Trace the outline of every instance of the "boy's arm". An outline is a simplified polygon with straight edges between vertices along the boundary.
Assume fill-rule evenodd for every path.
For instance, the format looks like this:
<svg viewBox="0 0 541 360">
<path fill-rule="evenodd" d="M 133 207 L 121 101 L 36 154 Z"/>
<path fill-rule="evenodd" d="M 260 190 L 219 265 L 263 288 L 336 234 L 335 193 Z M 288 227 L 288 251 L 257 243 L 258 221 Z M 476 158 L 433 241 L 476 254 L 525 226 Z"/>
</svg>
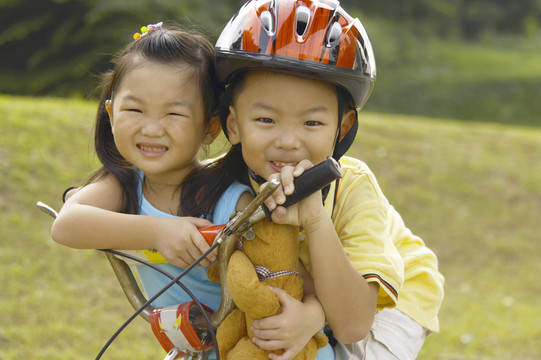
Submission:
<svg viewBox="0 0 541 360">
<path fill-rule="evenodd" d="M 325 210 L 322 204 L 320 191 L 286 209 L 278 206 L 286 201 L 284 197 L 294 192 L 293 179 L 312 166 L 310 162 L 302 160 L 296 167 L 283 167 L 281 174 L 272 175 L 282 181 L 283 187 L 264 203 L 273 211 L 272 217 L 274 222 L 301 225 L 305 230 L 309 244 L 312 273 L 314 280 L 315 293 L 325 312 L 326 319 L 338 340 L 343 343 L 351 343 L 361 340 L 368 334 L 375 314 L 379 289 L 379 285 L 367 282 L 354 268 L 347 257 L 333 224 L 330 216 Z"/>
<path fill-rule="evenodd" d="M 335 336 L 341 343 L 353 343 L 364 338 L 370 329 L 376 310 L 379 287 L 376 283 L 366 281 L 353 267 L 347 257 L 329 216 L 321 206 L 321 214 L 308 224 L 303 225 L 309 243 L 310 255 L 315 291 L 320 302 L 324 308 L 327 321 L 333 330 Z"/>
<path fill-rule="evenodd" d="M 195 260 L 202 252 L 208 250 L 208 245 L 196 228 L 211 225 L 210 221 L 194 218 L 162 218 L 119 213 L 122 200 L 122 188 L 118 182 L 113 176 L 107 175 L 97 181 L 77 190 L 69 196 L 53 224 L 51 231 L 52 238 L 57 242 L 67 246 L 83 249 L 102 249 L 135 250 L 153 248 L 158 249 L 168 262 L 181 267 L 185 267 Z M 205 260 L 200 264 L 207 265 L 209 260 Z"/>
</svg>

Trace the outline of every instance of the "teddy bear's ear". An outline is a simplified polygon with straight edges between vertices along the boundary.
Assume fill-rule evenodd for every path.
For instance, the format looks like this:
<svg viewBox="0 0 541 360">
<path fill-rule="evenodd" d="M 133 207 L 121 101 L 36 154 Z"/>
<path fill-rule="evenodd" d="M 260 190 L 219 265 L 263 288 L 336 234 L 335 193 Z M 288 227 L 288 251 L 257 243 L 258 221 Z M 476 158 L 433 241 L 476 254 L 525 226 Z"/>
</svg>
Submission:
<svg viewBox="0 0 541 360">
<path fill-rule="evenodd" d="M 317 348 L 320 349 L 324 347 L 328 344 L 328 338 L 325 334 L 321 333 L 316 333 L 318 334 L 314 335 L 314 338 L 317 344 Z M 317 356 L 317 353 L 316 354 Z"/>
<path fill-rule="evenodd" d="M 219 275 L 219 270 L 218 261 L 214 261 L 216 262 L 211 263 L 207 269 L 207 275 L 210 281 L 218 283 L 220 282 Z"/>
</svg>

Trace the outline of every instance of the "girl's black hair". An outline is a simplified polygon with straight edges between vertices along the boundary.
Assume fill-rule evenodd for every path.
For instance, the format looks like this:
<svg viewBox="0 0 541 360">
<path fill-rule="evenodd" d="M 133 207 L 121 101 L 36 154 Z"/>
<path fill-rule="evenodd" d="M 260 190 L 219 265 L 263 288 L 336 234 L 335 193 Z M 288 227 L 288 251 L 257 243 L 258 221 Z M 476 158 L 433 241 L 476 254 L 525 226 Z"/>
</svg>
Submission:
<svg viewBox="0 0 541 360">
<path fill-rule="evenodd" d="M 123 194 L 122 212 L 136 215 L 139 211 L 139 202 L 137 190 L 138 176 L 135 168 L 122 157 L 115 144 L 110 122 L 105 106 L 106 100 L 112 100 L 115 91 L 119 86 L 125 75 L 135 67 L 138 59 L 142 59 L 167 64 L 187 64 L 193 71 L 194 79 L 198 80 L 199 86 L 197 90 L 201 92 L 205 109 L 205 120 L 207 124 L 217 112 L 218 96 L 220 89 L 215 77 L 213 48 L 212 44 L 201 34 L 177 29 L 164 29 L 151 31 L 145 36 L 133 41 L 113 59 L 114 69 L 102 75 L 101 92 L 96 120 L 94 139 L 96 153 L 103 166 L 92 175 L 88 182 L 94 181 L 105 175 L 110 174 L 116 178 L 122 186 Z M 214 172 L 214 167 L 193 170 L 179 187 L 181 187 L 181 201 L 177 215 L 202 216 L 208 216 L 213 213 L 215 205 L 223 191 L 215 187 L 216 182 L 206 174 Z"/>
</svg>

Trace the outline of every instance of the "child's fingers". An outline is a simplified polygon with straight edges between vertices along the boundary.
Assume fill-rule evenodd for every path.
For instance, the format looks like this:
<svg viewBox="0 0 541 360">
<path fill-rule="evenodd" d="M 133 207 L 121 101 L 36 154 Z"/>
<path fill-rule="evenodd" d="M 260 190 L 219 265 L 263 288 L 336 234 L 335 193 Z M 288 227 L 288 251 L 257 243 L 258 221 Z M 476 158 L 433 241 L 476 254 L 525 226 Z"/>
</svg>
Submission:
<svg viewBox="0 0 541 360">
<path fill-rule="evenodd" d="M 314 164 L 309 160 L 306 159 L 301 161 L 295 166 L 295 169 L 293 175 L 296 177 L 300 176 L 303 172 L 314 166 Z"/>
<path fill-rule="evenodd" d="M 264 203 L 271 212 L 277 207 L 277 203 L 276 202 L 272 196 L 270 196 L 270 197 L 266 199 Z"/>
<path fill-rule="evenodd" d="M 205 252 L 210 248 L 208 244 L 202 235 L 197 231 L 192 234 L 192 242 L 193 246 L 188 247 L 188 251 L 193 258 L 193 262 L 197 259 Z M 215 261 L 216 259 L 216 254 L 212 251 L 206 258 L 202 260 L 200 264 L 204 266 L 208 266 L 210 262 Z"/>
<path fill-rule="evenodd" d="M 281 171 L 280 176 L 284 194 L 286 195 L 290 195 L 293 193 L 294 189 L 293 181 L 295 176 L 294 175 L 295 167 L 290 166 L 286 166 L 281 169 Z"/>
<path fill-rule="evenodd" d="M 291 295 L 281 288 L 276 287 L 272 287 L 273 292 L 277 295 L 278 299 L 280 302 L 282 306 L 287 306 L 289 302 L 294 301 L 296 301 Z"/>
<path fill-rule="evenodd" d="M 265 340 L 255 337 L 251 339 L 255 345 L 264 350 L 270 351 L 275 350 L 283 349 L 285 345 L 282 341 L 278 340 Z"/>
<path fill-rule="evenodd" d="M 269 354 L 269 359 L 276 360 L 292 360 L 300 351 L 300 349 L 290 348 L 283 352 L 282 355 L 278 355 L 273 353 Z"/>
<path fill-rule="evenodd" d="M 270 339 L 272 338 L 265 337 L 263 331 L 268 331 L 279 330 L 281 324 L 279 318 L 280 314 L 273 316 L 252 321 L 252 331 L 255 331 L 260 338 Z"/>
<path fill-rule="evenodd" d="M 288 216 L 287 218 L 288 213 L 286 208 L 279 206 L 272 210 L 271 218 L 274 223 L 279 224 L 284 224 L 288 222 Z"/>
<path fill-rule="evenodd" d="M 283 192 L 283 190 L 281 186 L 279 186 L 275 192 L 265 200 L 265 205 L 272 211 L 277 207 L 279 203 L 283 203 L 285 200 L 285 196 Z M 274 174 L 269 177 L 269 181 L 273 180 L 277 180 L 281 182 L 280 174 Z M 265 188 L 268 184 L 268 182 L 261 185 L 261 190 Z"/>
<path fill-rule="evenodd" d="M 189 264 L 191 264 L 197 259 L 198 259 L 201 254 L 199 250 L 195 247 L 192 246 L 187 248 L 185 254 L 182 256 L 183 260 Z M 203 259 L 201 263 L 199 264 L 205 263 L 206 259 Z"/>
<path fill-rule="evenodd" d="M 309 160 L 302 160 L 294 167 L 290 166 L 286 166 L 282 168 L 281 173 L 281 179 L 283 188 L 286 195 L 291 195 L 294 191 L 294 182 L 293 182 L 295 178 L 300 176 L 306 170 L 314 166 Z"/>
<path fill-rule="evenodd" d="M 270 351 L 284 349 L 285 351 L 280 355 L 272 353 L 268 355 L 270 359 L 281 360 L 290 360 L 294 358 L 302 349 L 302 347 L 295 346 L 290 348 L 286 347 L 289 345 L 286 342 L 278 340 L 264 340 L 257 337 L 252 338 L 252 342 L 260 348 L 264 350 Z"/>
<path fill-rule="evenodd" d="M 274 340 L 275 341 L 283 341 L 285 336 L 281 333 L 280 329 L 258 329 L 254 327 L 251 328 L 253 329 L 251 329 L 253 333 L 255 338 L 259 339 L 261 342 Z"/>
<path fill-rule="evenodd" d="M 170 258 L 166 258 L 166 259 L 169 263 L 178 267 L 185 268 L 188 266 L 189 266 L 190 262 L 184 261 L 186 260 L 181 257 L 176 257 L 169 259 Z"/>
<path fill-rule="evenodd" d="M 264 340 L 278 340 L 283 339 L 289 335 L 284 332 L 283 321 L 283 317 L 281 313 L 277 315 L 252 321 L 252 325 L 251 330 L 257 338 Z"/>
</svg>

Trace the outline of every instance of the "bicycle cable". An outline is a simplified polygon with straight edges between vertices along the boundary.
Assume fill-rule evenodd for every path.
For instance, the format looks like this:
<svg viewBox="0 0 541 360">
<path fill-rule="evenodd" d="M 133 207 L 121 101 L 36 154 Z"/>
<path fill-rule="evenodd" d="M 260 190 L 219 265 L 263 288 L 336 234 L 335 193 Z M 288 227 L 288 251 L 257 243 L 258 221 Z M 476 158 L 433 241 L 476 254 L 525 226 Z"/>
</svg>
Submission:
<svg viewBox="0 0 541 360">
<path fill-rule="evenodd" d="M 175 278 L 167 272 L 151 263 L 128 254 L 114 250 L 104 249 L 99 249 L 99 251 L 106 252 L 125 257 L 145 265 L 161 273 L 172 280 L 153 296 L 150 298 L 125 321 L 111 337 L 103 347 L 97 356 L 96 360 L 100 359 L 107 349 L 123 330 L 148 306 L 168 289 L 175 284 L 181 287 L 194 301 L 203 314 L 209 327 L 211 337 L 214 344 L 214 348 L 217 350 L 218 346 L 216 335 L 206 311 L 204 309 L 193 293 L 183 284 L 179 280 L 190 271 L 203 259 L 208 255 L 221 243 L 215 242 L 210 248 L 191 264 L 180 274 Z M 215 351 L 216 355 L 216 360 L 220 360 L 219 352 Z"/>
</svg>

